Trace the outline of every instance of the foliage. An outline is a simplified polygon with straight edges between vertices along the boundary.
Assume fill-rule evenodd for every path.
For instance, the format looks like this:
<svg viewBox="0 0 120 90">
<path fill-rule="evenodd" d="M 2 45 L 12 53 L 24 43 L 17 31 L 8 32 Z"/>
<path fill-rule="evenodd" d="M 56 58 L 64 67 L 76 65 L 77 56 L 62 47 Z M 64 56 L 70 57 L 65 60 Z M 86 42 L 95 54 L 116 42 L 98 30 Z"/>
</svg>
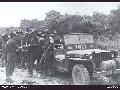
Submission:
<svg viewBox="0 0 120 90">
<path fill-rule="evenodd" d="M 50 29 L 49 30 L 52 34 L 55 30 L 56 31 L 59 33 L 69 33 L 73 32 L 88 33 L 92 34 L 97 38 L 98 38 L 102 39 L 107 38 L 112 40 L 113 38 L 111 37 L 115 36 L 115 35 L 120 33 L 120 7 L 117 7 L 119 8 L 115 10 L 111 10 L 111 13 L 108 15 L 102 13 L 96 12 L 94 12 L 92 16 L 86 15 L 82 16 L 77 14 L 71 15 L 67 14 L 63 15 L 59 12 L 54 10 L 52 10 L 46 13 L 46 16 L 44 20 L 40 20 L 40 21 L 36 19 L 30 20 L 25 20 L 27 19 L 22 20 L 20 24 L 20 28 L 24 31 L 26 31 L 32 28 L 33 28 L 38 31 L 42 31 L 46 29 Z"/>
</svg>

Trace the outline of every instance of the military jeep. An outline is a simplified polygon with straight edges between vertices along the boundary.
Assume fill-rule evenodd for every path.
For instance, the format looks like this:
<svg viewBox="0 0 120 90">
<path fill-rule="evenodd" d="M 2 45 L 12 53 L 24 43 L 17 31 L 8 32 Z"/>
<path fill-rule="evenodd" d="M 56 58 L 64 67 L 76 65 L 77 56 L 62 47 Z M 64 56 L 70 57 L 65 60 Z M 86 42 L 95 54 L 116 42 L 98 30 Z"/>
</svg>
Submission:
<svg viewBox="0 0 120 90">
<path fill-rule="evenodd" d="M 55 39 L 54 46 L 54 57 L 55 57 L 54 61 L 53 66 L 55 70 L 63 71 L 71 73 L 74 85 L 89 85 L 90 83 L 91 78 L 98 77 L 102 76 L 100 75 L 106 76 L 108 75 L 120 73 L 119 65 L 120 65 L 119 59 L 116 59 L 118 55 L 117 51 L 112 51 L 104 50 L 94 42 L 93 35 L 86 34 L 82 33 L 73 33 L 69 34 L 66 34 L 58 36 L 56 36 L 57 38 Z"/>
</svg>

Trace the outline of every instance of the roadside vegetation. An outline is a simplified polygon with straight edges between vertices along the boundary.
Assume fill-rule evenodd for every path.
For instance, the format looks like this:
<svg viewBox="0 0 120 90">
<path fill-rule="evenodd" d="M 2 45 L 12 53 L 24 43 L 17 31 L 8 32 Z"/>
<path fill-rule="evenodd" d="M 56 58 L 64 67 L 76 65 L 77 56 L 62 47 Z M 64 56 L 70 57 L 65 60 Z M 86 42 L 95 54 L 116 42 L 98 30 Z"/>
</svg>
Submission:
<svg viewBox="0 0 120 90">
<path fill-rule="evenodd" d="M 65 33 L 75 32 L 82 33 L 88 33 L 93 34 L 96 42 L 97 43 L 102 46 L 106 47 L 111 50 L 114 49 L 120 49 L 120 6 L 118 6 L 116 10 L 112 10 L 111 9 L 110 14 L 105 14 L 97 12 L 94 12 L 93 15 L 89 16 L 90 15 L 85 15 L 81 16 L 80 14 L 76 12 L 76 14 L 72 15 L 66 14 L 68 13 L 64 14 L 64 15 L 57 11 L 53 10 L 50 11 L 46 13 L 46 16 L 44 20 L 40 20 L 36 19 L 29 20 L 23 19 L 25 20 L 21 20 L 19 30 L 20 28 L 23 32 L 28 31 L 30 30 L 28 29 L 34 29 L 38 31 L 42 31 L 46 29 L 49 29 L 50 33 L 54 33 L 52 32 L 56 31 L 60 34 Z M 12 30 L 15 28 L 13 27 L 8 28 Z"/>
</svg>

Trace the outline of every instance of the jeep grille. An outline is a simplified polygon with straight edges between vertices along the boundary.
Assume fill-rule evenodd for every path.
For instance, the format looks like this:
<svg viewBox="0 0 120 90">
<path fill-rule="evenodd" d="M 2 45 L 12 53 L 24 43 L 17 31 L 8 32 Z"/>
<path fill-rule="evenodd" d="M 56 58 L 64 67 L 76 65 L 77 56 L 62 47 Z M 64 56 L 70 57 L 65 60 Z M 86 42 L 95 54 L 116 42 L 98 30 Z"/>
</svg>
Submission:
<svg viewBox="0 0 120 90">
<path fill-rule="evenodd" d="M 99 53 L 95 53 L 94 52 L 93 57 L 94 62 L 95 60 L 96 68 L 99 68 L 101 60 L 102 61 L 111 60 L 112 58 L 112 53 L 110 52 L 103 52 Z"/>
</svg>

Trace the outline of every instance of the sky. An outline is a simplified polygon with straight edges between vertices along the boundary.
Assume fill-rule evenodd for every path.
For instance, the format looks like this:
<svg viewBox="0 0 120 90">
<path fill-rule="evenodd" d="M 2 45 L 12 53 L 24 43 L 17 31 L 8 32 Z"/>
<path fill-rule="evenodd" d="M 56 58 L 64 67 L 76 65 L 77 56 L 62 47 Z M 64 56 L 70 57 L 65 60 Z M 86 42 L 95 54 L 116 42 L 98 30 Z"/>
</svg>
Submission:
<svg viewBox="0 0 120 90">
<path fill-rule="evenodd" d="M 50 11 L 51 10 L 55 10 L 61 13 L 62 14 L 68 13 L 69 14 L 74 14 L 79 13 L 81 15 L 92 15 L 94 11 L 95 12 L 99 12 L 103 13 L 108 14 L 110 13 L 110 9 L 111 10 L 117 9 L 117 6 L 120 5 L 120 2 L 0 2 L 0 27 L 8 27 L 10 26 L 19 27 L 20 23 L 21 20 L 26 19 L 30 20 L 33 19 L 44 20 L 46 15 L 44 14 Z"/>
</svg>

